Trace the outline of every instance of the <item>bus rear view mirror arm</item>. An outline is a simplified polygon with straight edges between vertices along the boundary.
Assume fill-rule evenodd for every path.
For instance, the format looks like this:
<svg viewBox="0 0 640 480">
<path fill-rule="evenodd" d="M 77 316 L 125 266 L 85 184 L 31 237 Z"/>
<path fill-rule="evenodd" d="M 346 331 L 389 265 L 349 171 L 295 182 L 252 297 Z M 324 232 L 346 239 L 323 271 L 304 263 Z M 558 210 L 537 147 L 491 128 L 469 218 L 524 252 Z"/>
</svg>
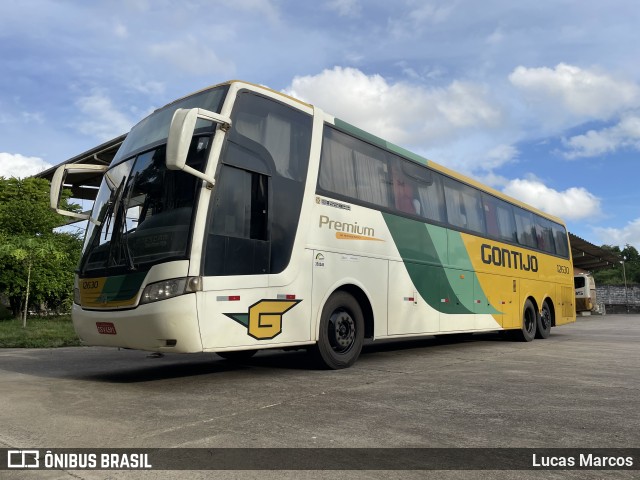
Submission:
<svg viewBox="0 0 640 480">
<path fill-rule="evenodd" d="M 191 109 L 177 109 L 174 113 L 170 127 L 166 150 L 166 165 L 169 170 L 181 170 L 206 181 L 211 188 L 215 182 L 214 178 L 186 165 L 189 148 L 195 131 L 197 120 L 202 119 L 220 124 L 220 128 L 224 133 L 231 127 L 231 119 L 225 116 L 204 109 L 196 108 Z"/>
<path fill-rule="evenodd" d="M 68 164 L 66 165 L 61 165 L 55 172 L 51 182 L 50 197 L 50 207 L 59 214 L 83 220 L 87 220 L 96 223 L 89 214 L 73 212 L 59 208 L 60 195 L 67 175 L 94 173 L 95 174 L 103 174 L 109 166 L 89 164 Z"/>
</svg>

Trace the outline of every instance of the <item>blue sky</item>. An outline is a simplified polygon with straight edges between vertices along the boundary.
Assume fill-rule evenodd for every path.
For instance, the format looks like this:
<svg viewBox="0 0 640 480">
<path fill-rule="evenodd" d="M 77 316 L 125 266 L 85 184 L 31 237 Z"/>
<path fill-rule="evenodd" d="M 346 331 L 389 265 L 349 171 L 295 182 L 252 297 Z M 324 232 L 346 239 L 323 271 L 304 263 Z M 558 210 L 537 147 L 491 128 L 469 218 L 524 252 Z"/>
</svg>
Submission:
<svg viewBox="0 0 640 480">
<path fill-rule="evenodd" d="M 36 173 L 125 132 L 153 109 L 200 88 L 235 78 L 262 84 L 309 101 L 334 115 L 444 165 L 470 175 L 528 203 L 565 219 L 570 231 L 596 244 L 633 245 L 640 250 L 640 63 L 638 59 L 640 8 L 635 0 L 588 1 L 406 0 L 385 1 L 371 0 L 251 0 L 215 1 L 116 0 L 104 2 L 21 0 L 0 5 L 0 176 L 22 176 Z"/>
</svg>

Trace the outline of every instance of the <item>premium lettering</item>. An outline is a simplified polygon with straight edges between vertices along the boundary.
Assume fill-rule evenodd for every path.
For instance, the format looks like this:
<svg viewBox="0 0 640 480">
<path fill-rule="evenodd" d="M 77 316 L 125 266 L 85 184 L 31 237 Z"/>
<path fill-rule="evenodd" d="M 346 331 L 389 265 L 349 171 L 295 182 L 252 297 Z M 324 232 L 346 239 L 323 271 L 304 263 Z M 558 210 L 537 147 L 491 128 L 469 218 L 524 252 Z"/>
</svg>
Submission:
<svg viewBox="0 0 640 480">
<path fill-rule="evenodd" d="M 319 219 L 319 227 L 327 226 L 330 230 L 334 230 L 338 232 L 342 232 L 355 234 L 370 237 L 375 237 L 375 232 L 373 228 L 360 226 L 357 222 L 353 223 L 341 222 L 332 220 L 327 216 L 321 215 Z"/>
</svg>

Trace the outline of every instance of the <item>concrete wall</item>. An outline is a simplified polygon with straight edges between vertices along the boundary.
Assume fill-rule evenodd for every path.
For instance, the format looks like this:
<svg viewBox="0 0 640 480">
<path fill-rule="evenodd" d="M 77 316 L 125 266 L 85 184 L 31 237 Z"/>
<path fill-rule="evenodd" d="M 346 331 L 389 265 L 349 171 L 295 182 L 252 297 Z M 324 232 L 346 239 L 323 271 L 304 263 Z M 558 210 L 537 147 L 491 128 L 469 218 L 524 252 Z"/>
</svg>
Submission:
<svg viewBox="0 0 640 480">
<path fill-rule="evenodd" d="M 605 304 L 607 313 L 627 313 L 627 306 L 630 313 L 640 313 L 640 285 L 636 284 L 628 284 L 626 290 L 625 296 L 625 285 L 597 285 L 597 302 Z"/>
</svg>

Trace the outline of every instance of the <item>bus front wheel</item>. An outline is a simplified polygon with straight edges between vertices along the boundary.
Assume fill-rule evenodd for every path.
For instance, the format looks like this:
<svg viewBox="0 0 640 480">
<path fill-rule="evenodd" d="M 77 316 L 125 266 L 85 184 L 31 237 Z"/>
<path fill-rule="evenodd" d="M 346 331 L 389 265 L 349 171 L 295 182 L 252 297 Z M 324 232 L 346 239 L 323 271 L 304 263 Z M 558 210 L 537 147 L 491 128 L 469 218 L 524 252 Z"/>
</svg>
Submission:
<svg viewBox="0 0 640 480">
<path fill-rule="evenodd" d="M 319 340 L 312 350 L 314 357 L 324 366 L 331 369 L 340 369 L 350 367 L 357 359 L 361 351 L 364 339 L 364 319 L 360 305 L 353 296 L 343 291 L 338 291 L 331 295 L 323 308 L 320 323 Z"/>
</svg>

